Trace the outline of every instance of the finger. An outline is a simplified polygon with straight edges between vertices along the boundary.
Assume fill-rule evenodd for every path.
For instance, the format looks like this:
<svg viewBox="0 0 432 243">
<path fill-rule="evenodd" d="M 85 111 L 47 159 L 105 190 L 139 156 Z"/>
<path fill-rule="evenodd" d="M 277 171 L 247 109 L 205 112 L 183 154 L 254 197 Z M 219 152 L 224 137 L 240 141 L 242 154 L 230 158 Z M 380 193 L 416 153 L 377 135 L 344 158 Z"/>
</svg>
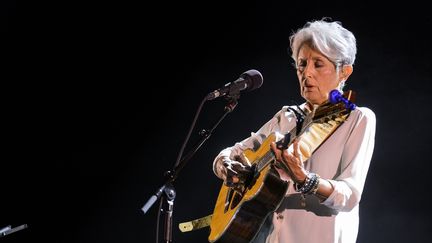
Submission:
<svg viewBox="0 0 432 243">
<path fill-rule="evenodd" d="M 234 186 L 239 182 L 239 178 L 235 176 L 229 176 L 229 178 L 228 176 L 224 182 L 225 185 L 229 187 L 233 187 Z"/>
<path fill-rule="evenodd" d="M 239 172 L 238 176 L 242 178 L 247 178 L 249 176 L 252 171 L 252 167 L 248 166 L 245 166 L 239 169 L 240 174 Z"/>
<path fill-rule="evenodd" d="M 296 158 L 287 150 L 283 150 L 281 157 L 282 157 L 282 160 L 280 164 L 281 164 L 283 169 L 284 169 L 284 172 L 288 174 L 291 178 L 293 177 L 293 173 L 290 166 L 294 163 Z"/>
<path fill-rule="evenodd" d="M 231 168 L 235 173 L 237 175 L 242 172 L 246 170 L 248 167 L 239 162 L 234 162 L 231 164 Z"/>
<path fill-rule="evenodd" d="M 277 161 L 281 161 L 281 151 L 276 147 L 276 143 L 274 142 L 273 141 L 270 145 L 274 155 Z"/>
<path fill-rule="evenodd" d="M 244 166 L 243 163 L 236 161 L 231 161 L 231 165 L 236 167 L 240 167 Z"/>
<path fill-rule="evenodd" d="M 239 178 L 237 176 L 233 176 L 232 178 L 232 182 L 235 184 L 237 184 L 239 182 Z"/>
<path fill-rule="evenodd" d="M 251 171 L 251 167 L 243 165 L 244 164 L 239 163 L 234 166 L 234 169 L 236 173 L 232 175 L 238 176 L 240 180 L 243 178 L 248 176 Z"/>
<path fill-rule="evenodd" d="M 232 163 L 224 163 L 225 169 L 226 167 L 227 177 L 230 177 L 237 174 L 237 173 L 234 169 L 232 165 Z"/>
<path fill-rule="evenodd" d="M 300 142 L 296 139 L 293 143 L 293 155 L 298 158 L 300 158 L 299 143 Z"/>
<path fill-rule="evenodd" d="M 282 155 L 282 159 L 283 157 L 285 163 L 289 165 L 290 164 L 301 164 L 302 162 L 302 155 L 300 152 L 298 146 L 296 149 L 294 145 L 293 147 L 293 151 L 291 152 L 287 150 L 284 150 Z"/>
<path fill-rule="evenodd" d="M 233 166 L 229 166 L 228 168 L 227 166 L 228 175 L 230 176 L 234 176 L 238 174 L 238 172 L 231 167 Z"/>
<path fill-rule="evenodd" d="M 225 180 L 224 179 L 224 184 L 229 187 L 233 185 L 232 181 L 232 177 L 227 176 Z"/>
<path fill-rule="evenodd" d="M 281 158 L 284 160 L 282 161 L 289 162 L 293 156 L 292 153 L 291 155 L 287 149 L 285 150 L 283 150 L 281 156 Z"/>
<path fill-rule="evenodd" d="M 221 165 L 219 165 L 217 169 L 219 173 L 223 180 L 225 180 L 227 176 L 227 168 L 225 166 Z"/>
<path fill-rule="evenodd" d="M 276 153 L 280 152 L 280 151 L 277 147 L 275 142 L 272 142 L 270 145 L 273 152 Z"/>
<path fill-rule="evenodd" d="M 236 168 L 238 168 L 238 167 L 243 165 L 239 162 L 235 161 L 226 161 L 225 160 L 224 165 L 228 170 L 233 172 L 236 173 Z"/>
</svg>

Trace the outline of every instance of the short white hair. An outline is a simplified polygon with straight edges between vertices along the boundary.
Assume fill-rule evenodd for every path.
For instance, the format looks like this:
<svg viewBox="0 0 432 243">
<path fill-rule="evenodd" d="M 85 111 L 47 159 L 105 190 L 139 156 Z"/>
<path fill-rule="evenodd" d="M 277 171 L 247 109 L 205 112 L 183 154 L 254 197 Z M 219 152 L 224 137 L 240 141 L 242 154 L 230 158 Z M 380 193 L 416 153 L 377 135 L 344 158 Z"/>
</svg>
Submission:
<svg viewBox="0 0 432 243">
<path fill-rule="evenodd" d="M 325 19 L 313 21 L 305 23 L 305 26 L 299 29 L 292 34 L 289 39 L 290 40 L 291 56 L 294 60 L 297 67 L 297 58 L 299 50 L 304 43 L 306 43 L 323 54 L 338 67 L 345 65 L 354 65 L 357 50 L 356 45 L 356 39 L 352 32 L 343 27 L 339 21 L 330 22 Z"/>
</svg>

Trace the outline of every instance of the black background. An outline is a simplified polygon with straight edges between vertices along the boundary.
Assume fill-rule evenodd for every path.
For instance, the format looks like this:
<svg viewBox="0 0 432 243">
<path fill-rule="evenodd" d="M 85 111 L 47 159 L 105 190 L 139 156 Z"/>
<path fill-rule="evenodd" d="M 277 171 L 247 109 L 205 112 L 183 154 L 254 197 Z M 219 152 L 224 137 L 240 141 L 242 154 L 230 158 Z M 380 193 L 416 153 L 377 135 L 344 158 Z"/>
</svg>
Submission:
<svg viewBox="0 0 432 243">
<path fill-rule="evenodd" d="M 358 242 L 426 242 L 431 228 L 428 195 L 430 191 L 430 119 L 431 56 L 430 43 L 431 17 L 426 7 L 414 2 L 378 5 L 361 2 L 351 3 L 323 2 L 319 4 L 311 2 L 279 3 L 269 1 L 184 3 L 161 2 L 157 4 L 132 1 L 77 1 L 22 4 L 4 0 L 1 7 L 4 62 L 1 93 L 3 129 L 2 163 L 0 180 L 2 188 L 0 226 L 28 224 L 29 228 L 0 239 L 4 242 L 155 242 L 158 200 L 146 215 L 140 209 L 164 182 L 164 172 L 172 168 L 200 103 L 206 94 L 236 79 L 246 70 L 255 69 L 262 73 L 264 82 L 261 88 L 242 95 L 235 110 L 229 114 L 181 172 L 174 185 L 177 193 L 174 206 L 173 242 L 207 242 L 208 228 L 182 234 L 178 229 L 178 223 L 211 214 L 221 183 L 213 174 L 211 165 L 214 157 L 223 148 L 247 136 L 261 126 L 283 105 L 302 102 L 294 69 L 288 53 L 289 35 L 307 21 L 327 17 L 340 21 L 357 36 L 358 53 L 353 73 L 347 83 L 347 88 L 357 91 L 357 104 L 374 110 L 377 117 L 376 145 L 360 208 L 361 221 Z M 222 114 L 226 101 L 221 98 L 205 103 L 185 151 L 199 140 L 198 130 L 210 128 Z"/>
</svg>

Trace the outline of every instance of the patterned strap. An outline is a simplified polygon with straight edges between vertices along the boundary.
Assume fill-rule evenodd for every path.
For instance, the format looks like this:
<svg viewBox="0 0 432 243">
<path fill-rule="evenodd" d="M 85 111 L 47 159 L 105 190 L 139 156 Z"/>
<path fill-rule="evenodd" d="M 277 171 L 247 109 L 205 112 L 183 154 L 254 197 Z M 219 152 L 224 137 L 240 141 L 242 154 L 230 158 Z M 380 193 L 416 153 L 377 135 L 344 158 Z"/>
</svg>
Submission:
<svg viewBox="0 0 432 243">
<path fill-rule="evenodd" d="M 300 151 L 303 156 L 303 160 L 307 160 L 312 154 L 321 144 L 325 142 L 328 137 L 346 120 L 349 114 L 345 114 L 334 119 L 328 121 L 324 123 L 314 123 L 300 136 L 299 145 Z"/>
</svg>

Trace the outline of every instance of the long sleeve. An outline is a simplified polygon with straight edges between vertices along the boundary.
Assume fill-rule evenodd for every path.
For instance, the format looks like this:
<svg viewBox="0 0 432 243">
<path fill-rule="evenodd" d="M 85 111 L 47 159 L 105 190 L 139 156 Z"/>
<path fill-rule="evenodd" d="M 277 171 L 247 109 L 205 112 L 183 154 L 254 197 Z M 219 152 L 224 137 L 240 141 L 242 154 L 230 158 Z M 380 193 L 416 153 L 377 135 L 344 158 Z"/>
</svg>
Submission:
<svg viewBox="0 0 432 243">
<path fill-rule="evenodd" d="M 334 187 L 334 192 L 322 203 L 331 208 L 341 211 L 351 211 L 360 201 L 363 189 L 370 164 L 374 148 L 376 120 L 375 115 L 370 109 L 364 108 L 359 108 L 361 111 L 355 122 L 351 123 L 351 133 L 347 139 L 341 157 L 341 163 L 339 167 L 340 173 L 335 179 L 330 181 Z"/>
</svg>

